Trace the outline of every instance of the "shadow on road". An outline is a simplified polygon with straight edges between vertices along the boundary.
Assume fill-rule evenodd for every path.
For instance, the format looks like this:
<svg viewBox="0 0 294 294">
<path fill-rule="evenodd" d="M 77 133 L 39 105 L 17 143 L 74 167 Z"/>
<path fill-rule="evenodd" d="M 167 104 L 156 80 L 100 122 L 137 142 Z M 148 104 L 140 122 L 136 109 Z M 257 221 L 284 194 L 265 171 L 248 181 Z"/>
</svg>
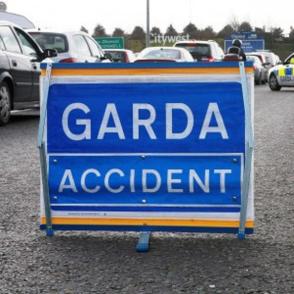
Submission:
<svg viewBox="0 0 294 294">
<path fill-rule="evenodd" d="M 218 256 L 228 251 L 229 255 L 240 255 L 240 251 L 244 254 L 248 253 L 254 248 L 258 247 L 263 248 L 265 245 L 262 240 L 256 240 L 249 236 L 246 240 L 239 241 L 235 235 L 211 235 L 201 234 L 196 237 L 192 234 L 181 234 L 169 233 L 171 236 L 159 233 L 153 233 L 150 244 L 150 251 L 146 254 L 155 255 L 163 255 L 172 258 L 177 251 L 176 260 L 181 255 L 191 255 L 203 258 L 204 256 L 212 258 L 213 255 Z M 61 236 L 57 232 L 55 237 L 41 237 L 40 242 L 45 243 L 48 250 L 65 254 L 64 248 L 72 249 L 68 253 L 75 251 L 80 254 L 89 256 L 93 254 L 104 255 L 112 254 L 117 255 L 129 253 L 131 256 L 136 254 L 135 249 L 139 237 L 139 233 L 93 233 L 93 235 Z"/>
<path fill-rule="evenodd" d="M 22 122 L 26 122 L 39 120 L 39 110 L 25 110 L 23 111 L 13 111 L 11 117 L 9 124 L 13 124 Z"/>
</svg>

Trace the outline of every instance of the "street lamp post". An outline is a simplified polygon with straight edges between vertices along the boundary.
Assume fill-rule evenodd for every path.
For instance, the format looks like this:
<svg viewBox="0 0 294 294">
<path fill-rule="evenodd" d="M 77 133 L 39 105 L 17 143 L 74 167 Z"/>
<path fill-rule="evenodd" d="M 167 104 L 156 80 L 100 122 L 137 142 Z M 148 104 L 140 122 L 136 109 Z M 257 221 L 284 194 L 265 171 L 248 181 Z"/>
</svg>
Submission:
<svg viewBox="0 0 294 294">
<path fill-rule="evenodd" d="M 146 16 L 146 47 L 149 47 L 150 45 L 150 5 L 149 0 L 146 0 L 147 9 Z"/>
</svg>

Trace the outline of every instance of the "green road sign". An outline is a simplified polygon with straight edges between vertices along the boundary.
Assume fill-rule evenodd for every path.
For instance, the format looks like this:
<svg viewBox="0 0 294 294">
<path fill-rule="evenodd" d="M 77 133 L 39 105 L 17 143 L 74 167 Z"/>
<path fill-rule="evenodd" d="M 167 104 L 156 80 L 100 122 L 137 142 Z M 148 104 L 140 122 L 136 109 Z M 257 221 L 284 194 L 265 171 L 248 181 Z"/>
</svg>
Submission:
<svg viewBox="0 0 294 294">
<path fill-rule="evenodd" d="M 95 39 L 99 44 L 102 48 L 103 49 L 124 49 L 124 38 L 122 37 L 96 37 Z"/>
</svg>

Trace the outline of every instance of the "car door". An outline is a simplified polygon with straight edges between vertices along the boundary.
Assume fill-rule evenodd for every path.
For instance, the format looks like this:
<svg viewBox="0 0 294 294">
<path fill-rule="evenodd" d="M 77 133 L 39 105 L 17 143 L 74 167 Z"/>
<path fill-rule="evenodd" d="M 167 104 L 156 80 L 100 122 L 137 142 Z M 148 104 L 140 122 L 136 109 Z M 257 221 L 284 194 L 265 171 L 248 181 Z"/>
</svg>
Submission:
<svg viewBox="0 0 294 294">
<path fill-rule="evenodd" d="M 73 38 L 74 50 L 79 62 L 95 62 L 95 58 L 92 55 L 89 47 L 83 35 L 77 34 L 73 36 Z"/>
<path fill-rule="evenodd" d="M 93 57 L 95 61 L 93 62 L 100 62 L 101 60 L 104 56 L 104 54 L 95 40 L 93 40 L 89 37 L 88 36 L 84 36 L 90 48 L 92 56 Z"/>
<path fill-rule="evenodd" d="M 31 70 L 32 74 L 32 86 L 30 98 L 29 100 L 38 104 L 39 102 L 39 89 L 40 67 L 40 57 L 41 53 L 34 42 L 32 40 L 27 34 L 18 28 L 14 28 L 15 31 L 20 43 L 21 43 L 22 47 L 23 55 L 25 55 L 30 65 Z"/>
<path fill-rule="evenodd" d="M 281 86 L 294 86 L 294 54 L 286 59 L 284 63 L 283 68 L 279 69 L 279 73 L 280 81 Z"/>
<path fill-rule="evenodd" d="M 27 57 L 28 56 L 23 55 L 21 47 L 15 34 L 13 30 L 10 26 L 0 26 L 0 34 L 4 43 L 6 50 L 6 54 L 8 58 L 11 70 L 15 85 L 14 90 L 14 103 L 17 108 L 17 104 L 22 104 L 27 102 L 31 99 L 32 89 L 32 70 L 31 63 Z"/>
</svg>

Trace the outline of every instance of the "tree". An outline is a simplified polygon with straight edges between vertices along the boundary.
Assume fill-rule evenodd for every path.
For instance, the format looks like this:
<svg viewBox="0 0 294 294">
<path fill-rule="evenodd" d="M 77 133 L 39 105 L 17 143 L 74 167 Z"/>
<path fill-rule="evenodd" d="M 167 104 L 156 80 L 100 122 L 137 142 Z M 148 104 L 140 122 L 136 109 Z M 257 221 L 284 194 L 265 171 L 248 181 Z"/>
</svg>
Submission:
<svg viewBox="0 0 294 294">
<path fill-rule="evenodd" d="M 157 27 L 152 27 L 151 31 L 150 32 L 151 35 L 153 36 L 157 36 L 161 35 L 161 32 L 159 28 Z"/>
<path fill-rule="evenodd" d="M 178 34 L 174 27 L 171 25 L 167 28 L 165 35 L 168 36 L 177 36 Z"/>
<path fill-rule="evenodd" d="M 271 28 L 271 31 L 270 29 L 272 36 L 273 40 L 282 40 L 284 36 L 283 33 L 283 29 L 279 28 L 281 27 L 277 27 L 275 28 Z"/>
<path fill-rule="evenodd" d="M 234 31 L 237 32 L 239 31 L 239 28 L 240 24 L 237 18 L 235 17 L 234 16 L 230 24 Z"/>
<path fill-rule="evenodd" d="M 112 36 L 121 37 L 122 37 L 126 34 L 125 33 L 121 28 L 115 28 L 112 34 Z"/>
<path fill-rule="evenodd" d="M 108 35 L 106 34 L 105 29 L 102 25 L 98 24 L 95 28 L 94 30 L 93 37 L 103 37 Z"/>
<path fill-rule="evenodd" d="M 206 27 L 203 31 L 203 37 L 206 39 L 211 39 L 215 38 L 216 34 L 211 26 Z"/>
<path fill-rule="evenodd" d="M 138 26 L 136 26 L 131 34 L 130 38 L 133 40 L 142 40 L 142 42 L 145 38 L 145 32 L 142 27 Z"/>
<path fill-rule="evenodd" d="M 87 33 L 89 33 L 89 31 L 83 26 L 81 26 L 80 31 Z"/>
<path fill-rule="evenodd" d="M 261 28 L 259 27 L 255 27 L 255 31 L 258 36 L 264 36 L 266 32 L 265 31 L 265 27 Z"/>
<path fill-rule="evenodd" d="M 192 23 L 190 22 L 189 24 L 184 27 L 183 31 L 183 35 L 185 36 L 189 36 L 189 38 L 194 39 L 196 39 L 198 36 L 199 31 L 198 30 L 196 26 Z"/>
<path fill-rule="evenodd" d="M 242 22 L 239 26 L 239 31 L 242 32 L 249 32 L 253 31 L 253 29 L 249 22 L 246 21 Z"/>
<path fill-rule="evenodd" d="M 222 38 L 226 38 L 230 37 L 230 36 L 234 31 L 233 27 L 230 24 L 226 25 L 220 32 L 219 30 L 218 37 Z"/>
</svg>

